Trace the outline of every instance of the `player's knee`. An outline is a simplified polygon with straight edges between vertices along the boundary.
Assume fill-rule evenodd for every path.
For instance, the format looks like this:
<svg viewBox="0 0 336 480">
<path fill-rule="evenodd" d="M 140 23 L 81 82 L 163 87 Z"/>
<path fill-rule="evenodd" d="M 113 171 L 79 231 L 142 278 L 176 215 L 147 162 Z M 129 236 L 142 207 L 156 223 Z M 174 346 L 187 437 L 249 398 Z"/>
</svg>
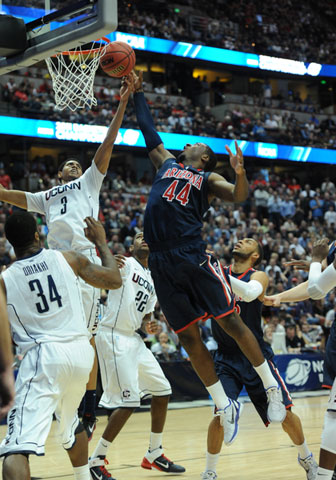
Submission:
<svg viewBox="0 0 336 480">
<path fill-rule="evenodd" d="M 19 454 L 15 453 L 15 454 L 8 453 L 5 457 L 2 470 L 3 476 L 3 480 L 12 480 L 19 477 L 26 472 L 29 468 L 29 454 Z"/>
<path fill-rule="evenodd" d="M 332 453 L 336 453 L 336 411 L 326 411 L 325 416 L 323 430 L 321 440 L 321 448 Z"/>
<path fill-rule="evenodd" d="M 228 334 L 234 338 L 241 336 L 245 328 L 245 324 L 244 324 L 239 316 L 234 312 L 230 314 L 218 320 L 217 320 L 220 325 L 225 331 Z"/>
</svg>

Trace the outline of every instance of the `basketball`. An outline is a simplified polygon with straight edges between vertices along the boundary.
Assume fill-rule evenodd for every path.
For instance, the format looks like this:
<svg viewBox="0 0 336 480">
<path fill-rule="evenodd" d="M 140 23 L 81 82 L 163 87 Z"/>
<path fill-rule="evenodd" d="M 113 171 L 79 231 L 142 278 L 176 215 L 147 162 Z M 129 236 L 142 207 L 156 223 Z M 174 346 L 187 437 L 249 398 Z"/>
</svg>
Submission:
<svg viewBox="0 0 336 480">
<path fill-rule="evenodd" d="M 104 54 L 100 60 L 100 65 L 103 71 L 108 75 L 112 77 L 122 77 L 130 73 L 134 67 L 136 59 L 134 51 L 127 43 L 119 41 L 115 41 L 107 45 L 106 50 Z"/>
</svg>

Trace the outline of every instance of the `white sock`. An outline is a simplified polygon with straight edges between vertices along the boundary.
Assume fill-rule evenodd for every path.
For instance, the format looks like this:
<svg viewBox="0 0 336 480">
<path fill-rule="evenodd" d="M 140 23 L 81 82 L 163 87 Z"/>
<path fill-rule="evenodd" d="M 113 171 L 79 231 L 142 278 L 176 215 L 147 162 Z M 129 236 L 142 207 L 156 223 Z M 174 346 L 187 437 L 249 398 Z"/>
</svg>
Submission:
<svg viewBox="0 0 336 480">
<path fill-rule="evenodd" d="M 262 364 L 256 367 L 254 365 L 254 368 L 261 379 L 265 390 L 271 387 L 278 386 L 278 384 L 276 380 L 272 374 L 269 366 L 266 360 L 262 363 Z"/>
<path fill-rule="evenodd" d="M 206 452 L 206 471 L 211 471 L 216 472 L 216 469 L 219 458 L 219 453 L 215 454 L 212 454 L 208 452 Z"/>
<path fill-rule="evenodd" d="M 300 445 L 295 445 L 298 450 L 299 455 L 301 459 L 305 459 L 312 454 L 306 443 L 306 441 L 305 441 Z"/>
<path fill-rule="evenodd" d="M 92 458 L 99 457 L 97 456 L 102 456 L 106 457 L 107 451 L 112 442 L 110 442 L 101 437 L 95 449 L 93 455 L 92 453 Z"/>
<path fill-rule="evenodd" d="M 228 398 L 226 394 L 220 381 L 218 380 L 216 383 L 210 386 L 206 387 L 213 400 L 215 404 L 218 409 L 223 409 L 228 403 Z"/>
<path fill-rule="evenodd" d="M 163 433 L 157 433 L 151 432 L 150 435 L 149 452 L 151 452 L 161 447 L 162 447 L 162 439 Z"/>
<path fill-rule="evenodd" d="M 89 466 L 88 464 L 80 467 L 73 467 L 74 477 L 77 480 L 91 480 L 90 472 L 89 470 Z"/>
<path fill-rule="evenodd" d="M 333 477 L 334 470 L 328 470 L 321 467 L 318 467 L 317 473 L 317 477 L 316 478 L 323 480 L 332 480 L 332 475 Z"/>
</svg>

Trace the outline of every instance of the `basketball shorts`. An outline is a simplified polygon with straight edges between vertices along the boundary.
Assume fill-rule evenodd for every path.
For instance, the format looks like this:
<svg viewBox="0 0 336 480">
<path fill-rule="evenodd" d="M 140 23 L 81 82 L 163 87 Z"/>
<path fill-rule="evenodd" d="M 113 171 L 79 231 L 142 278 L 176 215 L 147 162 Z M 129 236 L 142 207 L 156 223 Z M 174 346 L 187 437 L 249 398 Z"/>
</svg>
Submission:
<svg viewBox="0 0 336 480">
<path fill-rule="evenodd" d="M 88 329 L 91 334 L 95 335 L 99 321 L 100 313 L 100 298 L 101 294 L 100 290 L 86 283 L 83 279 L 79 278 L 79 282 L 82 296 L 84 311 Z M 94 249 L 90 249 L 82 252 L 91 262 L 101 266 L 101 260 L 96 254 Z"/>
<path fill-rule="evenodd" d="M 222 268 L 218 260 L 206 253 L 204 242 L 169 250 L 156 252 L 151 252 L 149 259 L 149 265 L 160 305 L 169 323 L 176 333 L 183 331 L 192 324 L 200 320 L 204 321 L 211 317 L 219 319 L 233 312 L 235 307 L 235 302 L 230 283 L 223 273 Z"/>
<path fill-rule="evenodd" d="M 103 390 L 103 394 L 99 403 L 99 407 L 104 407 L 110 409 L 121 407 L 138 407 L 140 404 L 140 399 L 148 395 L 161 396 L 170 395 L 172 391 L 170 384 L 164 374 L 159 364 L 152 353 L 145 345 L 141 337 L 137 333 L 126 335 L 115 330 L 99 327 L 96 337 L 96 346 L 100 367 Z"/>
<path fill-rule="evenodd" d="M 266 426 L 270 423 L 267 418 L 267 397 L 261 380 L 250 362 L 246 358 L 241 355 L 226 355 L 217 350 L 214 354 L 214 359 L 216 372 L 227 396 L 232 399 L 237 400 L 244 386 L 253 404 L 262 420 Z M 280 375 L 273 359 L 267 361 L 272 373 L 280 387 L 282 391 L 283 399 L 285 405 L 287 409 L 293 406 L 292 400 L 284 381 Z"/>
<path fill-rule="evenodd" d="M 336 412 L 336 377 L 333 382 L 332 389 L 331 387 L 330 395 L 327 406 L 327 411 Z"/>
<path fill-rule="evenodd" d="M 0 457 L 9 453 L 22 453 L 44 455 L 45 443 L 51 427 L 54 412 L 58 421 L 59 437 L 64 448 L 69 449 L 73 446 L 75 439 L 75 431 L 79 422 L 77 411 L 81 400 L 85 392 L 86 386 L 93 363 L 94 351 L 87 339 L 64 343 L 49 343 L 41 344 L 28 351 L 22 360 L 15 385 L 16 394 L 14 406 L 8 414 L 8 423 L 7 434 L 0 446 Z"/>
<path fill-rule="evenodd" d="M 336 340 L 333 327 L 327 342 L 324 360 L 323 375 L 323 387 L 331 389 L 333 385 L 336 374 Z"/>
</svg>

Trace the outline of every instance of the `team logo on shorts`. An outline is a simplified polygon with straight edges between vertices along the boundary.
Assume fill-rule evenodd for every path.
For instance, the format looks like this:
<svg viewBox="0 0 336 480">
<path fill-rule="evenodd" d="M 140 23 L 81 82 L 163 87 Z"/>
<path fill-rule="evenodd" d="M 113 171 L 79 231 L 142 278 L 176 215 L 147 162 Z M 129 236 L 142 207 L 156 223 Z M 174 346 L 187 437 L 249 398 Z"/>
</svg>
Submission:
<svg viewBox="0 0 336 480">
<path fill-rule="evenodd" d="M 123 398 L 130 398 L 131 395 L 129 390 L 123 390 L 122 393 Z"/>
</svg>

